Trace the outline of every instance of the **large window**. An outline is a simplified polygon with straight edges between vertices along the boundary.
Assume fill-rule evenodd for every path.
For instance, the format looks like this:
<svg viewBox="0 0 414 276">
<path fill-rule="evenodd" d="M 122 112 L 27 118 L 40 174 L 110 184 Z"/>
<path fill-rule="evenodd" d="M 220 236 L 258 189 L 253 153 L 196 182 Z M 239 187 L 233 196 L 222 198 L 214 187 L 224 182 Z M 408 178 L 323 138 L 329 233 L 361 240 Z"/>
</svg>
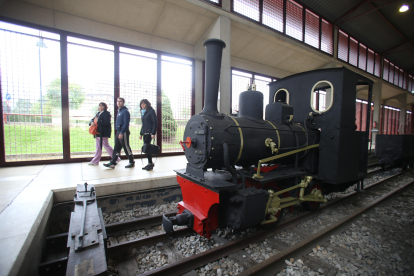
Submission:
<svg viewBox="0 0 414 276">
<path fill-rule="evenodd" d="M 172 57 L 163 55 L 161 64 L 162 68 L 162 89 L 161 101 L 162 111 L 162 126 L 161 124 L 163 144 L 162 152 L 181 152 L 182 149 L 178 142 L 184 140 L 183 138 L 185 126 L 192 114 L 193 61 L 185 59 Z"/>
<path fill-rule="evenodd" d="M 112 116 L 112 123 L 113 125 L 114 105 L 114 46 L 82 39 L 72 37 L 68 37 L 68 71 L 69 91 L 68 89 L 69 101 L 70 137 L 70 147 L 71 157 L 93 157 L 95 150 L 95 144 L 92 136 L 88 131 L 90 120 L 95 116 L 98 111 L 99 102 L 105 102 L 108 106 L 108 110 Z M 113 135 L 111 135 L 110 144 L 113 145 Z M 104 149 L 103 156 L 108 155 Z"/>
<path fill-rule="evenodd" d="M 276 30 L 280 32 L 283 32 L 283 0 L 264 0 L 263 3 L 263 24 Z"/>
<path fill-rule="evenodd" d="M 259 7 L 259 0 L 234 0 L 233 2 L 234 8 L 233 6 L 234 11 L 243 15 L 253 20 L 258 21 L 259 21 L 260 16 Z"/>
<path fill-rule="evenodd" d="M 381 56 L 344 32 L 340 29 L 338 32 L 338 58 L 362 70 L 372 74 L 380 78 Z M 387 70 L 387 74 L 383 75 L 384 79 L 388 80 L 388 67 Z M 384 58 L 384 70 L 387 65 Z"/>
<path fill-rule="evenodd" d="M 0 63 L 3 118 L 3 125 L 4 145 L 6 162 L 29 161 L 63 158 L 62 131 L 62 111 L 60 97 L 61 92 L 60 81 L 61 74 L 60 67 L 60 35 L 35 29 L 0 22 Z"/>
<path fill-rule="evenodd" d="M 235 69 L 232 69 L 232 94 L 231 98 L 232 108 L 231 110 L 233 114 L 238 113 L 239 109 L 239 94 L 249 89 L 247 88 L 253 84 L 257 85 L 256 86 L 256 90 L 263 93 L 263 100 L 264 98 L 263 106 L 263 110 L 265 114 L 265 108 L 269 101 L 269 88 L 268 84 L 277 80 L 274 78 L 258 74 L 251 72 L 247 72 Z"/>
<path fill-rule="evenodd" d="M 139 139 L 142 124 L 141 119 L 140 101 L 143 99 L 147 99 L 151 104 L 152 108 L 157 112 L 157 54 L 155 53 L 137 50 L 121 47 L 120 50 L 120 96 L 126 100 L 126 105 L 128 108 L 131 116 L 130 127 L 131 136 L 130 137 L 130 145 L 133 152 L 135 154 L 141 153 L 141 149 L 144 141 Z"/>
<path fill-rule="evenodd" d="M 157 114 L 158 125 L 156 142 L 162 149 L 161 155 L 183 153 L 178 141 L 183 139 L 184 126 L 194 113 L 194 59 L 170 55 L 159 51 L 140 49 L 130 45 L 120 45 L 116 42 L 72 34 L 68 36 L 66 32 L 56 31 L 56 33 L 0 22 L 0 67 L 3 129 L 0 129 L 4 143 L 0 149 L 0 165 L 10 162 L 40 161 L 50 163 L 57 159 L 63 162 L 69 162 L 74 159 L 81 161 L 90 161 L 95 151 L 95 141 L 89 133 L 89 122 L 97 114 L 100 101 L 106 103 L 111 114 L 112 134 L 109 143 L 113 144 L 117 108 L 115 102 L 117 97 L 123 97 L 131 115 L 130 127 L 131 135 L 130 143 L 134 154 L 141 154 L 142 142 L 139 138 L 142 123 L 141 119 L 140 100 L 145 99 L 150 101 Z M 103 158 L 110 159 L 104 150 Z"/>
<path fill-rule="evenodd" d="M 257 22 L 305 43 L 322 51 L 333 56 L 333 25 L 297 2 L 293 0 L 232 0 L 232 11 L 237 13 L 249 19 Z"/>
<path fill-rule="evenodd" d="M 303 7 L 294 1 L 292 0 L 287 0 L 286 3 L 286 34 L 299 40 L 302 40 L 303 34 L 303 13 L 302 11 Z"/>
<path fill-rule="evenodd" d="M 306 14 L 305 35 L 305 43 L 306 43 L 316 48 L 319 48 L 319 16 L 313 13 L 308 10 L 306 10 Z"/>
</svg>

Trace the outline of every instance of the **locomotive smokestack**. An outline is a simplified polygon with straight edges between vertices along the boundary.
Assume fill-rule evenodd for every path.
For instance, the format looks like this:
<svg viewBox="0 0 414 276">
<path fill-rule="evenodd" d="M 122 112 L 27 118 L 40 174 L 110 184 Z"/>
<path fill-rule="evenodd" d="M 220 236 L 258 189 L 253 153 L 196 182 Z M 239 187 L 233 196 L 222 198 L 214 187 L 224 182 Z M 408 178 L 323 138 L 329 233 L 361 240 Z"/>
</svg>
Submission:
<svg viewBox="0 0 414 276">
<path fill-rule="evenodd" d="M 222 40 L 216 39 L 209 39 L 203 44 L 206 49 L 205 75 L 205 103 L 204 108 L 202 112 L 212 114 L 218 113 L 217 106 L 221 64 L 222 56 L 222 52 L 226 45 Z"/>
</svg>

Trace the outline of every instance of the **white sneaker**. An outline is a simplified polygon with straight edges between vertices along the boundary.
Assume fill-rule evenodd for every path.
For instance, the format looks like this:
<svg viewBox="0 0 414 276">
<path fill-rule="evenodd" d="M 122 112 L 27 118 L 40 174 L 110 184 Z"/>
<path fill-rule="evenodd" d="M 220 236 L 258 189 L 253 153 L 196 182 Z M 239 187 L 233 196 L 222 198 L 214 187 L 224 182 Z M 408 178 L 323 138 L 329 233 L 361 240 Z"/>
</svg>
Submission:
<svg viewBox="0 0 414 276">
<path fill-rule="evenodd" d="M 97 166 L 99 165 L 91 162 L 89 162 L 88 165 Z"/>
</svg>

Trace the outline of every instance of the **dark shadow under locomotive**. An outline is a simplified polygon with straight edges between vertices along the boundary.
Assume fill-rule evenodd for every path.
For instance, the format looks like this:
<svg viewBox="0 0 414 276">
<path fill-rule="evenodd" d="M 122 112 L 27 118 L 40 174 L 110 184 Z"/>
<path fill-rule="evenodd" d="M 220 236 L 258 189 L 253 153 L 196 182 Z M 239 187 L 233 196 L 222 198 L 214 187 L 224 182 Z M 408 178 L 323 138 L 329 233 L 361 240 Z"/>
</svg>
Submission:
<svg viewBox="0 0 414 276">
<path fill-rule="evenodd" d="M 368 107 L 371 102 L 373 81 L 344 68 L 316 70 L 293 75 L 269 84 L 269 100 L 263 120 L 263 94 L 253 89 L 240 93 L 239 104 L 240 109 L 237 115 L 228 115 L 218 112 L 217 107 L 222 50 L 226 46 L 222 40 L 210 39 L 204 43 L 206 50 L 205 101 L 204 110 L 191 118 L 186 126 L 182 144 L 188 163 L 185 169 L 177 170 L 177 179 L 182 191 L 183 199 L 178 205 L 178 214 L 173 217 L 163 217 L 163 227 L 168 235 L 173 234 L 173 225 L 187 225 L 199 234 L 209 238 L 213 230 L 219 227 L 229 227 L 233 229 L 241 229 L 259 224 L 266 228 L 274 227 L 280 220 L 285 208 L 301 203 L 309 210 L 317 209 L 321 203 L 326 202 L 322 193 L 343 190 L 356 183 L 361 183 L 367 172 L 368 140 L 368 131 L 356 131 L 355 118 L 357 85 L 369 85 Z M 325 110 L 320 111 L 313 106 L 313 95 L 316 90 L 325 92 L 328 102 Z M 367 123 L 371 113 L 367 110 Z"/>
</svg>

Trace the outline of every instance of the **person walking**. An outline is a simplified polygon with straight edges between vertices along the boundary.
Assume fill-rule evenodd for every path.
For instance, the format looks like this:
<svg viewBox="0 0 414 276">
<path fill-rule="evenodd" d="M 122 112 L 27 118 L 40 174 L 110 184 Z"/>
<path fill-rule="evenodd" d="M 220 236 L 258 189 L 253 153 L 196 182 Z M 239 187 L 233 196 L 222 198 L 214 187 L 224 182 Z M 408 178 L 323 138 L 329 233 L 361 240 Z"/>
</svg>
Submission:
<svg viewBox="0 0 414 276">
<path fill-rule="evenodd" d="M 92 118 L 89 124 L 91 126 L 95 125 L 94 122 L 95 118 L 97 121 L 97 126 L 98 126 L 97 130 L 99 134 L 94 136 L 96 143 L 96 149 L 95 154 L 92 160 L 87 164 L 97 166 L 101 158 L 102 152 L 102 145 L 108 154 L 111 158 L 113 154 L 113 148 L 109 144 L 108 140 L 111 136 L 111 114 L 107 111 L 108 107 L 106 103 L 103 102 L 99 103 L 98 112 L 94 118 Z"/>
<path fill-rule="evenodd" d="M 147 99 L 143 99 L 140 103 L 141 113 L 142 125 L 140 133 L 140 139 L 143 139 L 144 144 L 151 144 L 151 140 L 154 139 L 156 133 L 157 127 L 157 119 L 155 111 L 151 106 L 151 104 Z M 145 167 L 141 168 L 144 170 L 152 170 L 155 166 L 153 162 L 152 161 L 152 155 L 150 154 L 146 154 L 146 155 L 148 159 L 148 163 Z"/>
<path fill-rule="evenodd" d="M 129 128 L 130 118 L 130 114 L 126 106 L 125 107 L 125 102 L 124 98 L 119 97 L 117 100 L 118 111 L 115 130 L 116 130 L 115 137 L 115 144 L 113 152 L 111 161 L 103 165 L 106 167 L 115 168 L 117 159 L 123 147 L 125 153 L 129 160 L 129 164 L 124 167 L 127 168 L 134 168 L 135 164 L 131 148 L 130 147 L 129 139 L 130 133 Z"/>
</svg>

